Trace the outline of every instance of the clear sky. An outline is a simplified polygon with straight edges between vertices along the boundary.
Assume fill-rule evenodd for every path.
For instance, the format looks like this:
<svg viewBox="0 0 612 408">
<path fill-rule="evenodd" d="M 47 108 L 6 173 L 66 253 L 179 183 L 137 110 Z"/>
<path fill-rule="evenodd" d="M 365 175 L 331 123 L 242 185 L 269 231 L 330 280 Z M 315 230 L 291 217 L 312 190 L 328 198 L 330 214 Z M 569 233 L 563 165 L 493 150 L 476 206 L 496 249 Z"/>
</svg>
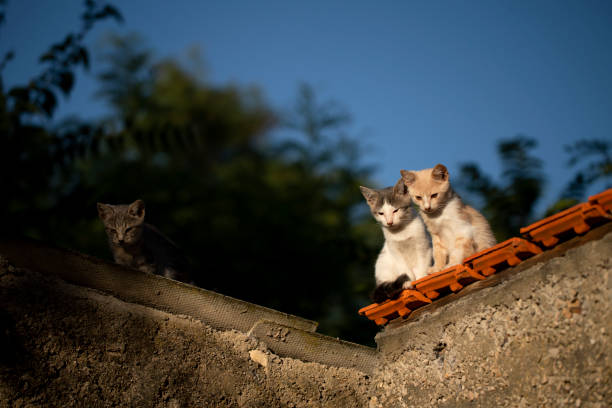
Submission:
<svg viewBox="0 0 612 408">
<path fill-rule="evenodd" d="M 183 56 L 192 45 L 200 47 L 207 65 L 209 80 L 216 84 L 258 85 L 272 106 L 285 110 L 294 102 L 299 82 L 312 84 L 320 98 L 337 100 L 354 116 L 352 130 L 371 148 L 364 161 L 379 166 L 374 176 L 380 185 L 392 185 L 399 177 L 399 169 L 418 169 L 446 163 L 452 175 L 462 162 L 475 161 L 487 174 L 498 175 L 500 170 L 495 143 L 521 133 L 539 140 L 537 155 L 543 159 L 548 182 L 544 204 L 550 204 L 573 173 L 562 146 L 583 138 L 612 139 L 612 1 L 572 1 L 475 1 L 282 1 L 132 0 L 114 3 L 126 19 L 123 25 L 101 22 L 88 39 L 92 47 L 106 31 L 140 33 L 159 56 Z M 83 2 L 75 0 L 8 0 L 6 24 L 0 28 L 0 53 L 13 49 L 18 53 L 3 74 L 6 86 L 23 83 L 38 70 L 37 57 L 51 44 L 78 27 Z M 107 111 L 100 101 L 94 100 L 96 63 L 89 74 L 80 74 L 70 100 L 63 100 L 57 118 L 74 113 L 89 119 Z"/>
</svg>

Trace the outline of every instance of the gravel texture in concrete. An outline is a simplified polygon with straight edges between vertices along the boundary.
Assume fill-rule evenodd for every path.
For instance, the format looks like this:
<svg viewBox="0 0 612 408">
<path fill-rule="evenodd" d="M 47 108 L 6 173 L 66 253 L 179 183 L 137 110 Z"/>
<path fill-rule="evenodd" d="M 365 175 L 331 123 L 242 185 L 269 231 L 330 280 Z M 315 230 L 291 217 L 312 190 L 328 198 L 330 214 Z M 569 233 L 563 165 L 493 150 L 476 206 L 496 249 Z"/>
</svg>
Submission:
<svg viewBox="0 0 612 408">
<path fill-rule="evenodd" d="M 114 406 L 151 407 L 355 407 L 368 405 L 369 377 L 360 371 L 278 357 L 256 338 L 234 330 L 217 330 L 192 317 L 167 313 L 145 306 L 128 303 L 96 291 L 68 284 L 57 279 L 11 266 L 5 258 L 0 259 L 0 407 L 109 407 Z"/>
</svg>

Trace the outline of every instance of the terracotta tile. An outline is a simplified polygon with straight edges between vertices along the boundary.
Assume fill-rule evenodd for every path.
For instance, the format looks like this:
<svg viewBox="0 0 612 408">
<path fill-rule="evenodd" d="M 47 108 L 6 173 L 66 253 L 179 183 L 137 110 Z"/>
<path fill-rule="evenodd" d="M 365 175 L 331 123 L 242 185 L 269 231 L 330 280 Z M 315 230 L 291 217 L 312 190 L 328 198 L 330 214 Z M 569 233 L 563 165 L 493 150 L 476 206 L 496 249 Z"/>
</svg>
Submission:
<svg viewBox="0 0 612 408">
<path fill-rule="evenodd" d="M 585 202 L 577 205 L 525 227 L 521 228 L 520 232 L 531 241 L 542 245 L 546 247 L 552 247 L 558 243 L 562 234 L 583 234 L 591 229 L 592 225 L 610 217 L 599 204 L 593 204 L 590 202 Z"/>
<path fill-rule="evenodd" d="M 523 260 L 542 252 L 540 248 L 534 244 L 524 239 L 515 237 L 484 250 L 465 259 L 463 263 L 467 269 L 484 276 L 489 276 L 508 266 L 516 266 Z"/>
<path fill-rule="evenodd" d="M 612 188 L 603 192 L 589 197 L 589 203 L 595 205 L 599 205 L 603 210 L 609 212 L 607 213 L 612 213 Z"/>
<path fill-rule="evenodd" d="M 415 309 L 431 302 L 432 301 L 416 291 L 407 289 L 409 290 L 404 290 L 398 298 L 394 300 L 388 300 L 379 304 L 372 304 L 359 310 L 359 314 L 366 316 L 369 320 L 374 320 L 377 325 L 385 325 L 393 316 L 406 317 Z"/>
<path fill-rule="evenodd" d="M 443 270 L 439 272 L 428 275 L 412 283 L 415 288 L 430 299 L 435 299 L 439 297 L 440 291 L 447 288 L 453 291 L 460 290 L 463 286 L 457 282 L 454 274 L 464 267 L 460 264 L 459 264 Z"/>
<path fill-rule="evenodd" d="M 388 300 L 379 304 L 375 303 L 360 310 L 359 313 L 367 317 L 372 320 L 379 319 L 392 314 L 397 311 L 401 307 L 403 307 L 403 305 L 399 299 L 393 300 Z"/>
<path fill-rule="evenodd" d="M 455 273 L 455 279 L 459 285 L 465 286 L 476 281 L 485 279 L 485 276 L 473 270 L 464 263 L 463 266 L 465 267 L 458 269 Z"/>
</svg>

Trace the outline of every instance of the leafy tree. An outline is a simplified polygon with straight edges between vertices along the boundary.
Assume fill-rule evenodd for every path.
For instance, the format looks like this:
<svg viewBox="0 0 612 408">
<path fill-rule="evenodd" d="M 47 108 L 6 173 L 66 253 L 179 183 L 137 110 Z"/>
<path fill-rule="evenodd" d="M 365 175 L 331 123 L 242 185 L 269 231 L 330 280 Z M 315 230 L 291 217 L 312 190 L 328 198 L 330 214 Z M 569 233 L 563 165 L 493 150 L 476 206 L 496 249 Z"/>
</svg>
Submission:
<svg viewBox="0 0 612 408">
<path fill-rule="evenodd" d="M 532 220 L 534 206 L 543 193 L 544 178 L 541 169 L 542 164 L 541 160 L 531 154 L 531 150 L 536 147 L 537 142 L 533 139 L 520 135 L 512 139 L 500 141 L 498 145 L 498 153 L 502 163 L 501 183 L 496 182 L 482 172 L 476 163 L 469 163 L 462 165 L 460 170 L 459 187 L 480 200 L 483 214 L 489 221 L 496 237 L 500 241 L 517 235 L 520 228 L 529 224 Z"/>
</svg>

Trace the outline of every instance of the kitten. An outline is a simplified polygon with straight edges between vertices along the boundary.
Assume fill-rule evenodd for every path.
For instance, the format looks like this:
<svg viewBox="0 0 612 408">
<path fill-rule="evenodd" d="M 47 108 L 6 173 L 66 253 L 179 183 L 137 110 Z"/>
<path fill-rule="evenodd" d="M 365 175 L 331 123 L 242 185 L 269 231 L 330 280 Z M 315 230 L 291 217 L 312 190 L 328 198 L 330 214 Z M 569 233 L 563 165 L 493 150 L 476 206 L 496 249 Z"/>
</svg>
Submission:
<svg viewBox="0 0 612 408">
<path fill-rule="evenodd" d="M 375 278 L 377 286 L 372 295 L 372 301 L 379 303 L 389 298 L 394 298 L 404 289 L 411 287 L 410 282 L 426 275 L 428 268 L 431 264 L 431 247 L 423 222 L 412 207 L 408 190 L 400 178 L 396 186 L 378 190 L 360 186 L 361 191 L 372 212 L 373 217 L 381 224 L 385 242 L 375 264 Z"/>
<path fill-rule="evenodd" d="M 145 206 L 143 200 L 137 200 L 130 205 L 114 205 L 97 203 L 99 218 L 104 222 L 110 248 L 116 263 L 138 269 L 145 272 L 164 276 L 171 279 L 191 283 L 189 261 L 182 253 L 178 246 L 153 226 L 144 222 L 145 212 Z"/>
<path fill-rule="evenodd" d="M 486 219 L 475 209 L 463 203 L 461 199 L 452 188 L 450 184 L 448 171 L 444 165 L 438 164 L 432 169 L 427 169 L 416 171 L 401 170 L 402 179 L 407 187 L 414 203 L 419 206 L 420 212 L 432 238 L 434 263 L 430 271 L 435 272 L 462 262 L 464 258 L 496 244 L 496 240 Z"/>
</svg>

